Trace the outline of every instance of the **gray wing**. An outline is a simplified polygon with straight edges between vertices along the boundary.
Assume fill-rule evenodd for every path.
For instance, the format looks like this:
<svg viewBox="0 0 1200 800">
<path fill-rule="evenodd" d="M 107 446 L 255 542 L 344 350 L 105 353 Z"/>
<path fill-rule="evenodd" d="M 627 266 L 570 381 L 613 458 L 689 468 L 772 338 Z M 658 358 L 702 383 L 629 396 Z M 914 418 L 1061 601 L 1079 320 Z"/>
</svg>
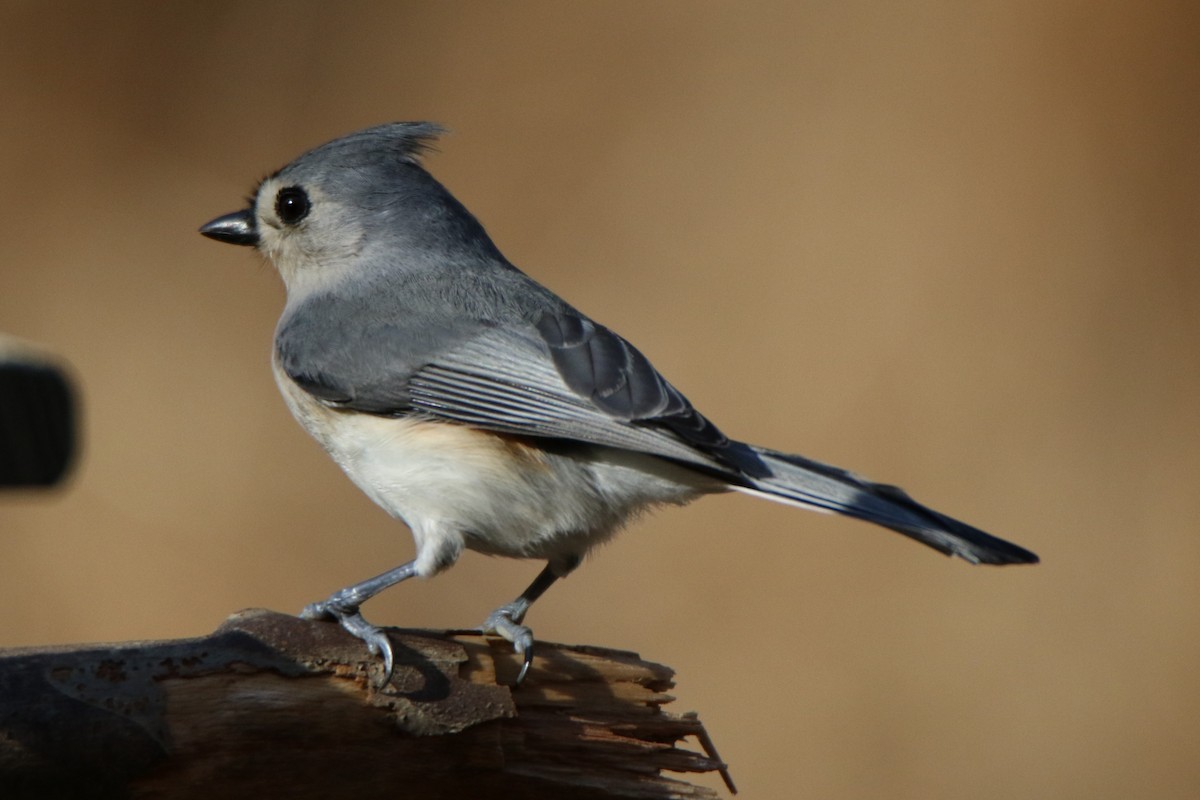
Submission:
<svg viewBox="0 0 1200 800">
<path fill-rule="evenodd" d="M 452 329 L 392 320 L 372 322 L 352 308 L 322 308 L 285 320 L 276 335 L 277 354 L 284 371 L 303 389 L 331 406 L 378 414 L 418 413 L 501 432 L 578 441 L 645 452 L 726 472 L 720 461 L 730 442 L 654 369 L 644 355 L 611 331 L 569 310 L 545 312 L 533 322 L 458 322 Z M 355 320 L 354 326 L 334 327 L 329 320 Z"/>
<path fill-rule="evenodd" d="M 275 333 L 275 355 L 284 372 L 300 387 L 327 405 L 382 415 L 399 414 L 411 410 L 407 385 L 412 376 L 441 352 L 453 348 L 487 329 L 481 322 L 456 318 L 453 314 L 436 309 L 424 315 L 381 313 L 394 304 L 366 296 L 318 295 L 307 300 L 300 306 L 284 315 Z"/>
<path fill-rule="evenodd" d="M 413 375 L 407 388 L 413 410 L 467 424 L 505 432 L 587 442 L 653 454 L 725 472 L 729 469 L 721 464 L 721 450 L 730 443 L 651 367 L 641 354 L 607 330 L 589 322 L 597 332 L 589 341 L 560 346 L 558 338 L 543 337 L 542 330 L 553 323 L 542 321 L 534 328 L 492 328 L 442 355 Z M 610 336 L 624 347 L 611 342 L 595 342 Z"/>
<path fill-rule="evenodd" d="M 692 407 L 688 400 L 659 374 L 644 355 L 620 336 L 580 315 L 559 313 L 545 313 L 537 320 L 536 327 L 560 375 L 567 386 L 581 396 L 587 398 L 600 410 L 618 419 L 664 426 L 686 441 L 705 450 L 721 449 L 730 443 L 716 427 Z"/>
</svg>

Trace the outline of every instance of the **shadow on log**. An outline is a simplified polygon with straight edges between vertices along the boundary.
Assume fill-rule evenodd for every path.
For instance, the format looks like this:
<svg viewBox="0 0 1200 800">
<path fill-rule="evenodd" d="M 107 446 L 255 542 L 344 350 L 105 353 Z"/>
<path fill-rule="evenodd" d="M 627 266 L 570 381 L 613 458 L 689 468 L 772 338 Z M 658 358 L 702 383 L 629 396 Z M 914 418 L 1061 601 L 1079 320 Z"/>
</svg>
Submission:
<svg viewBox="0 0 1200 800">
<path fill-rule="evenodd" d="M 705 798 L 716 793 L 664 773 L 719 771 L 732 791 L 727 774 L 696 715 L 674 715 L 661 710 L 671 700 L 672 670 L 626 652 L 539 642 L 532 670 L 520 689 L 510 689 L 520 665 L 508 642 L 461 632 L 392 630 L 396 661 L 393 683 L 377 690 L 382 665 L 338 626 L 253 609 L 234 615 L 209 637 L 151 642 L 0 650 L 0 797 L 329 798 Z M 690 737 L 705 753 L 678 746 Z"/>
</svg>

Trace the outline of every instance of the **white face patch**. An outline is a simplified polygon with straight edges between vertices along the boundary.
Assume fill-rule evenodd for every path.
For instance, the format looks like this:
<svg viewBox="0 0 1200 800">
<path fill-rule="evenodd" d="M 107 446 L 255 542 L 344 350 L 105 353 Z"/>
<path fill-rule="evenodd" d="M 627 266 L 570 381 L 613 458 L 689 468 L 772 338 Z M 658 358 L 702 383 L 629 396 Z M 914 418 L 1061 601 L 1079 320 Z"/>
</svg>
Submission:
<svg viewBox="0 0 1200 800">
<path fill-rule="evenodd" d="M 254 210 L 259 237 L 259 249 L 274 265 L 284 281 L 290 297 L 302 296 L 329 286 L 340 279 L 352 265 L 363 238 L 362 226 L 351 211 L 322 191 L 319 186 L 289 182 L 284 177 L 276 176 L 264 181 L 258 190 Z M 308 212 L 298 221 L 290 224 L 279 216 L 280 193 L 288 190 L 301 192 L 308 204 Z"/>
</svg>

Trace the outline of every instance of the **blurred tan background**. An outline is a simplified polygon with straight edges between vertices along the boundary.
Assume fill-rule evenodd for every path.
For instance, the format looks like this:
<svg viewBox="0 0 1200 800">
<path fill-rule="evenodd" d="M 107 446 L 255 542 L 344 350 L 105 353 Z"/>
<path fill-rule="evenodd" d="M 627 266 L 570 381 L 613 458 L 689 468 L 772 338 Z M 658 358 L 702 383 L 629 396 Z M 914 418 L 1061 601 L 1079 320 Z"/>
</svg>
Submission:
<svg viewBox="0 0 1200 800">
<path fill-rule="evenodd" d="M 477 214 L 512 261 L 639 345 L 709 417 L 732 435 L 851 467 L 1040 553 L 1037 568 L 972 569 L 880 529 L 730 495 L 655 516 L 635 526 L 537 605 L 529 619 L 540 638 L 630 648 L 678 670 L 678 710 L 699 710 L 747 798 L 1194 798 L 1200 791 L 1200 436 L 1196 395 L 1200 382 L 1200 17 L 1187 2 L 933 2 L 410 4 L 232 3 L 83 6 L 5 5 L 0 21 L 0 329 L 50 346 L 69 360 L 84 391 L 85 454 L 64 491 L 0 496 L 0 645 L 198 635 L 243 606 L 290 610 L 411 557 L 410 535 L 360 494 L 288 416 L 267 369 L 271 334 L 283 297 L 277 276 L 252 253 L 203 240 L 196 226 L 239 205 L 257 179 L 319 142 L 373 123 L 433 118 L 453 128 L 428 166 Z M 470 626 L 522 589 L 540 565 L 469 556 L 438 580 L 396 588 L 366 607 L 371 620 L 411 626 Z"/>
</svg>

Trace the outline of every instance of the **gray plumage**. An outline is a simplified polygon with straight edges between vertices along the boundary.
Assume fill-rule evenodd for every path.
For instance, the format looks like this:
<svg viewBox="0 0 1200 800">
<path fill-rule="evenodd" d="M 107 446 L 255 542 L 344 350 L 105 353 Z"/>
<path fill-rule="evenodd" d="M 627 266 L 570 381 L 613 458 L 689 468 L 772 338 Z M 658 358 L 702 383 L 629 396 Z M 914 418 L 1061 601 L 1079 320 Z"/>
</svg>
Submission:
<svg viewBox="0 0 1200 800">
<path fill-rule="evenodd" d="M 261 182 L 252 208 L 211 221 L 201 232 L 221 241 L 256 246 L 277 265 L 289 292 L 275 338 L 275 372 L 292 412 L 371 497 L 411 526 L 419 549 L 414 562 L 309 607 L 310 616 L 331 616 L 388 656 L 387 640 L 358 614 L 358 604 L 380 589 L 412 574 L 429 575 L 451 564 L 463 547 L 505 555 L 547 558 L 550 566 L 522 597 L 494 613 L 484 627 L 506 636 L 529 656 L 532 637 L 520 622 L 529 603 L 632 515 L 658 503 L 685 503 L 699 495 L 731 489 L 873 522 L 974 563 L 1027 563 L 1037 561 L 1031 552 L 933 511 L 899 490 L 824 464 L 731 440 L 695 409 L 632 344 L 582 314 L 508 263 L 475 218 L 421 166 L 419 158 L 441 129 L 426 123 L 396 123 L 361 131 L 312 150 Z"/>
</svg>

